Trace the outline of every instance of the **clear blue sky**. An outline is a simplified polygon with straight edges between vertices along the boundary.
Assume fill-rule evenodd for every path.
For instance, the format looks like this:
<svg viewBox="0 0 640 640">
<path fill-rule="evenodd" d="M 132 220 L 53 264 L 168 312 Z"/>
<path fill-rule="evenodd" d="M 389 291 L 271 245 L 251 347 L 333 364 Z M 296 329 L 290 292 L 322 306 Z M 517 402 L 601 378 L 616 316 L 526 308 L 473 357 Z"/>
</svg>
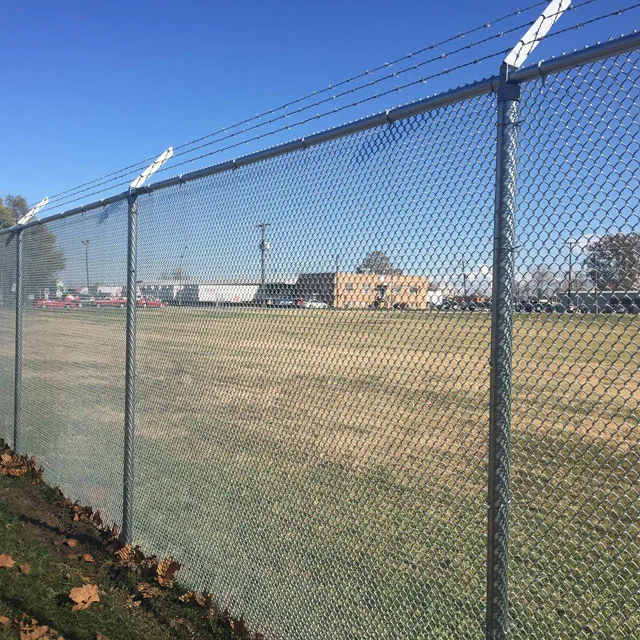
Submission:
<svg viewBox="0 0 640 640">
<path fill-rule="evenodd" d="M 522 0 L 436 2 L 414 1 L 395 3 L 380 0 L 293 2 L 219 0 L 78 2 L 29 0 L 3 2 L 3 98 L 0 102 L 2 129 L 0 156 L 0 194 L 22 193 L 32 202 L 88 180 L 234 122 L 438 40 L 533 3 Z M 329 125 L 486 76 L 497 68 L 498 60 L 486 67 L 472 67 L 454 77 L 447 77 L 338 115 Z M 584 45 L 637 27 L 638 11 L 626 17 L 585 27 L 541 46 L 534 59 Z M 583 20 L 612 9 L 610 1 L 601 0 L 579 12 Z M 500 46 L 514 44 L 516 35 L 506 36 Z M 305 132 L 327 126 L 312 122 Z M 578 10 L 562 24 L 568 26 L 578 16 Z M 268 144 L 302 133 L 296 130 Z M 625 0 L 615 6 L 629 6 L 633 2 Z"/>
<path fill-rule="evenodd" d="M 194 2 L 28 3 L 12 3 L 5 11 L 8 64 L 4 70 L 3 131 L 0 158 L 0 193 L 23 193 L 31 203 L 246 118 L 529 5 L 536 0 L 500 0 L 493 3 L 371 2 L 278 3 L 213 0 Z M 148 281 L 172 274 L 185 252 L 185 269 L 192 279 L 257 279 L 259 267 L 256 222 L 270 220 L 269 276 L 280 278 L 333 269 L 338 255 L 341 269 L 354 270 L 370 249 L 382 249 L 404 272 L 427 274 L 433 282 L 459 282 L 464 264 L 479 277 L 490 263 L 494 190 L 495 108 L 493 96 L 485 97 L 430 114 L 411 123 L 403 122 L 140 199 L 139 278 Z M 623 105 L 611 105 L 610 83 L 577 78 L 551 82 L 542 93 L 540 82 L 530 84 L 523 105 L 521 223 L 526 241 L 518 258 L 519 269 L 552 262 L 558 272 L 565 268 L 567 239 L 638 225 L 633 203 L 620 191 L 632 178 L 618 175 L 631 161 L 635 94 L 625 96 Z M 188 171 L 496 74 L 503 54 L 351 108 L 353 94 L 291 116 L 288 123 L 339 107 L 338 112 L 178 168 L 174 157 L 160 178 Z M 91 241 L 91 281 L 111 284 L 124 282 L 126 205 L 49 225 L 66 257 L 62 279 L 73 286 L 86 282 L 83 238 Z M 448 57 L 384 81 L 361 93 L 366 97 L 512 47 L 542 9 L 537 8 L 391 68 L 397 72 L 446 52 Z M 528 63 L 629 32 L 640 24 L 640 9 L 563 34 L 561 30 L 612 10 L 636 4 L 634 0 L 573 0 L 578 8 L 565 15 Z M 588 156 L 598 138 L 621 152 L 615 167 L 604 175 Z M 56 204 L 48 213 L 99 199 L 90 189 L 73 202 Z M 511 32 L 469 51 L 454 53 L 454 49 L 506 30 Z M 572 136 L 577 130 L 592 138 L 579 151 Z M 583 162 L 588 173 L 577 180 L 572 171 Z M 555 98 L 574 102 L 564 111 L 554 103 Z M 618 73 L 613 63 L 601 67 L 604 74 Z M 384 70 L 356 84 L 382 78 Z M 594 197 L 576 191 L 578 181 Z M 240 137 L 218 145 L 239 143 Z"/>
</svg>

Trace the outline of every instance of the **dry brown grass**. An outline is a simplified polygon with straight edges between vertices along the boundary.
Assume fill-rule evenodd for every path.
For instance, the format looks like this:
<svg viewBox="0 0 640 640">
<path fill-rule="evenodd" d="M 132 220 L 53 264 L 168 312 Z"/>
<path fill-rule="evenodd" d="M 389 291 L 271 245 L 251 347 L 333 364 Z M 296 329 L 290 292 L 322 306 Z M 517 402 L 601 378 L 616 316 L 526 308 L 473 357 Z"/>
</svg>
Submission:
<svg viewBox="0 0 640 640">
<path fill-rule="evenodd" d="M 138 355 L 139 420 L 141 432 L 151 438 L 190 432 L 190 423 L 211 419 L 244 431 L 247 438 L 277 446 L 315 463 L 336 462 L 354 470 L 381 463 L 410 474 L 416 459 L 447 451 L 449 464 L 466 466 L 473 457 L 484 457 L 488 413 L 490 320 L 488 314 L 409 314 L 307 311 L 205 311 L 191 308 L 140 313 Z M 614 447 L 631 447 L 638 443 L 638 430 L 633 428 L 640 398 L 638 323 L 634 318 L 548 317 L 524 317 L 516 321 L 514 371 L 514 431 L 545 434 L 573 433 L 587 440 L 602 439 Z M 28 312 L 24 335 L 25 386 L 58 388 L 76 411 L 109 413 L 115 428 L 121 408 L 103 400 L 119 397 L 123 389 L 124 315 L 116 311 L 80 311 L 66 312 Z M 12 345 L 6 340 L 0 353 L 4 381 L 11 377 Z M 78 389 L 92 387 L 94 397 L 82 397 Z"/>
</svg>

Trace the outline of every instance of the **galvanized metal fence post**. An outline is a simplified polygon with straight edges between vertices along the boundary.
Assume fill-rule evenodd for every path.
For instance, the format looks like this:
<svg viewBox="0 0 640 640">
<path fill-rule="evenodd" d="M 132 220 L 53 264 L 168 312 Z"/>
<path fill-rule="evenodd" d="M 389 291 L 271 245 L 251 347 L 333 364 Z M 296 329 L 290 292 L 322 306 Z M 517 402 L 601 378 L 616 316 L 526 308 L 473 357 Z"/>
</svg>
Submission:
<svg viewBox="0 0 640 640">
<path fill-rule="evenodd" d="M 512 367 L 514 292 L 514 270 L 517 142 L 520 93 L 520 85 L 508 82 L 509 66 L 503 63 L 498 91 L 497 151 L 496 158 L 496 195 L 494 221 L 491 353 L 490 429 L 488 487 L 488 526 L 486 636 L 487 640 L 504 640 L 507 636 L 508 584 L 508 535 Z"/>
<path fill-rule="evenodd" d="M 127 305 L 126 330 L 125 406 L 124 453 L 123 498 L 122 540 L 129 545 L 132 540 L 133 505 L 134 451 L 135 403 L 135 356 L 136 352 L 137 268 L 137 193 L 135 189 L 130 189 L 128 196 L 128 242 L 127 265 Z"/>
<path fill-rule="evenodd" d="M 14 413 L 13 446 L 14 451 L 19 452 L 21 448 L 20 436 L 21 424 L 22 394 L 22 328 L 23 306 L 23 241 L 21 229 L 17 229 L 16 234 L 16 290 L 15 313 L 15 360 L 14 364 L 15 368 L 14 389 Z"/>
</svg>

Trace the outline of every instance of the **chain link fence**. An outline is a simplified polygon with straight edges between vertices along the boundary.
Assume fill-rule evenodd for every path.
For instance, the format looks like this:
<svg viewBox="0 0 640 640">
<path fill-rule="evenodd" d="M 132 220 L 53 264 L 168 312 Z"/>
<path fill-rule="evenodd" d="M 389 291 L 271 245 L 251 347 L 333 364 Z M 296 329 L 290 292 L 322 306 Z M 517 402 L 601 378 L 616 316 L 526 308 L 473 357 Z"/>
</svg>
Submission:
<svg viewBox="0 0 640 640">
<path fill-rule="evenodd" d="M 15 343 L 14 339 L 15 329 L 15 272 L 16 262 L 15 257 L 16 247 L 15 238 L 9 237 L 0 238 L 2 249 L 0 253 L 0 395 L 0 432 L 7 443 L 11 442 L 13 437 L 14 407 L 14 401 Z"/>
<path fill-rule="evenodd" d="M 24 254 L 20 448 L 37 458 L 50 482 L 119 523 L 132 486 L 131 537 L 147 551 L 177 557 L 186 585 L 214 592 L 219 603 L 271 638 L 478 638 L 485 631 L 490 638 L 630 638 L 640 632 L 640 602 L 638 452 L 640 245 L 638 141 L 639 57 L 635 48 L 609 45 L 607 52 L 520 72 L 521 96 L 495 79 L 379 124 L 279 153 L 136 192 L 137 251 L 136 292 L 127 291 L 127 198 L 20 230 Z M 13 428 L 15 235 L 3 234 L 0 273 L 2 428 L 8 438 Z M 494 229 L 496 207 L 509 215 L 496 191 L 497 111 L 505 99 L 503 128 L 519 143 L 508 150 L 516 164 L 502 169 L 505 193 L 516 198 L 515 245 L 504 245 L 504 229 Z M 136 312 L 134 474 L 123 477 L 126 311 Z M 507 397 L 499 400 L 491 368 L 497 316 L 509 329 L 498 336 L 514 359 L 499 363 Z M 512 293 L 496 291 L 497 267 Z M 486 623 L 488 567 L 492 610 Z M 505 571 L 508 510 L 509 574 Z M 487 536 L 488 490 L 492 539 Z"/>
<path fill-rule="evenodd" d="M 638 416 L 640 372 L 638 294 L 640 279 L 640 218 L 638 85 L 640 57 L 637 52 L 588 64 L 523 86 L 520 137 L 516 277 L 519 298 L 557 296 L 562 305 L 578 307 L 575 314 L 520 314 L 514 336 L 513 450 L 510 586 L 512 638 L 567 637 L 632 638 L 640 632 L 638 592 L 640 586 Z"/>
</svg>

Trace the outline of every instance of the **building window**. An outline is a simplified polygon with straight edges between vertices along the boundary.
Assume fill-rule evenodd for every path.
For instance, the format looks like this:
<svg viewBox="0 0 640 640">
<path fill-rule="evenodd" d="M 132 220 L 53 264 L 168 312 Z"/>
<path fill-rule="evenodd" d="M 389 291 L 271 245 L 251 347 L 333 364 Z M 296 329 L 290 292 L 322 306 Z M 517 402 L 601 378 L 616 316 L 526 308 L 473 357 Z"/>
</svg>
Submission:
<svg viewBox="0 0 640 640">
<path fill-rule="evenodd" d="M 345 291 L 352 291 L 354 290 L 354 286 L 353 283 L 347 283 L 345 286 Z"/>
</svg>

